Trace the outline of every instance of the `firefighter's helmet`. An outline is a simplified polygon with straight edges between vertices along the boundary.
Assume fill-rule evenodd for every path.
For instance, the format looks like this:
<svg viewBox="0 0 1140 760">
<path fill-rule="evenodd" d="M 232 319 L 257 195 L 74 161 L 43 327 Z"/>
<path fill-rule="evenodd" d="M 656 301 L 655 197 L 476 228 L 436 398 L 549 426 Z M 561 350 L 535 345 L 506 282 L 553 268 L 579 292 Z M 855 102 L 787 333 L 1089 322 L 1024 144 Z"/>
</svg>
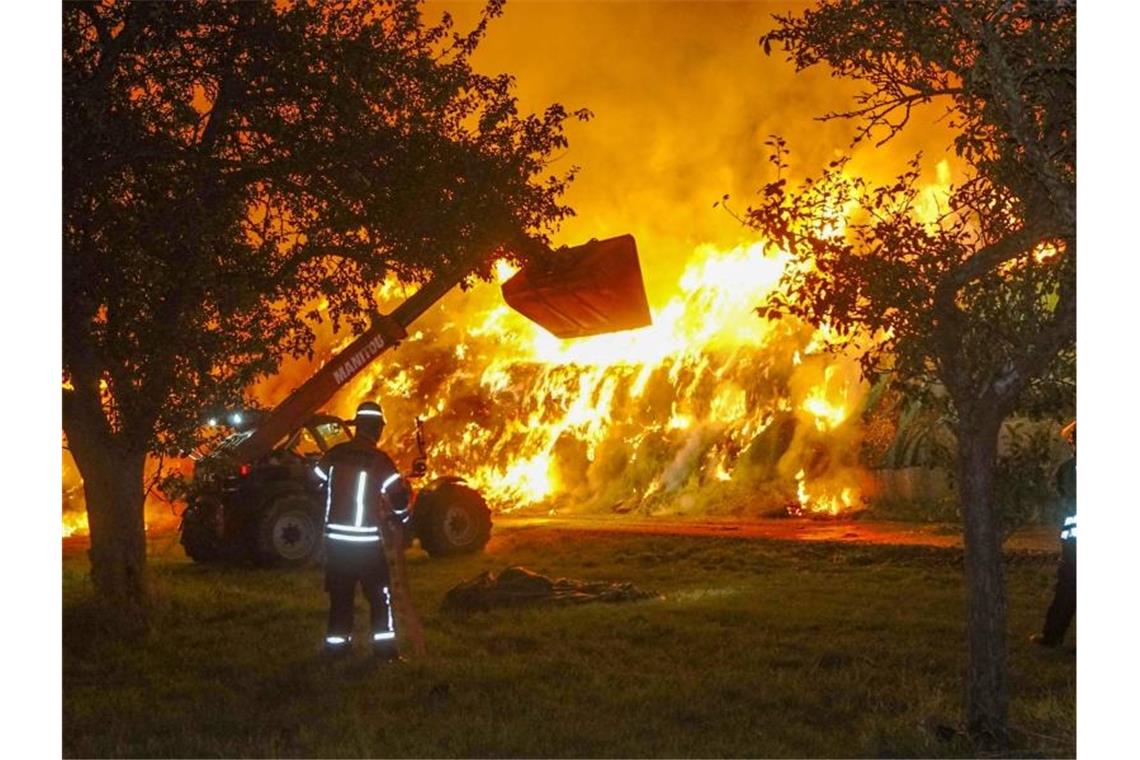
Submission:
<svg viewBox="0 0 1140 760">
<path fill-rule="evenodd" d="M 357 408 L 354 422 L 357 436 L 361 436 L 375 443 L 379 441 L 385 422 L 383 411 L 378 403 L 370 401 L 364 401 Z"/>
</svg>

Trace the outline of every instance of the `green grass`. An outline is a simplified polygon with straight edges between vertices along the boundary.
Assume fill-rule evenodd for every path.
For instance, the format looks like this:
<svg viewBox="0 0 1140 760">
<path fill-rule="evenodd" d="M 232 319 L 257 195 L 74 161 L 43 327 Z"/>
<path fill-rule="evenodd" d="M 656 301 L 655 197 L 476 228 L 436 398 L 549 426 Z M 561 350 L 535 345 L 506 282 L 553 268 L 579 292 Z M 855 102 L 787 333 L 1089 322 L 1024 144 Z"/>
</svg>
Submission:
<svg viewBox="0 0 1140 760">
<path fill-rule="evenodd" d="M 331 667 L 317 658 L 326 609 L 319 570 L 279 571 L 190 565 L 169 535 L 151 546 L 155 603 L 152 633 L 143 643 L 123 644 L 101 634 L 92 607 L 85 556 L 73 552 L 64 559 L 64 752 L 66 756 L 670 756 L 972 756 L 975 752 L 960 735 L 944 736 L 961 724 L 964 624 L 960 552 L 925 548 L 794 543 L 726 538 L 616 535 L 529 528 L 499 532 L 484 555 L 445 561 L 409 554 L 414 592 L 428 631 L 428 658 L 393 667 L 374 667 L 364 653 Z M 1048 604 L 1055 558 L 1014 554 L 1009 561 L 1012 714 L 1019 756 L 1075 756 L 1075 657 L 1036 649 L 1027 640 Z M 556 576 L 632 581 L 663 596 L 635 603 L 501 611 L 458 618 L 438 611 L 445 590 L 483 570 L 519 564 Z M 357 627 L 366 619 L 360 602 Z"/>
</svg>

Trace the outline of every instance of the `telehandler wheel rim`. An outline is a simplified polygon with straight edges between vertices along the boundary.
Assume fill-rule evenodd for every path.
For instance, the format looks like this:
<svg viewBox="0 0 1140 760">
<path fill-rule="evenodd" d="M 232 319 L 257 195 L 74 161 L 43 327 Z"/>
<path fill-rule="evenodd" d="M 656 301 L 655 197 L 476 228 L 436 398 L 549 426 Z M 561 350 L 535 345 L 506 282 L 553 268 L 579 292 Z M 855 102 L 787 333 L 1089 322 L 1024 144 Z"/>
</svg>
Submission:
<svg viewBox="0 0 1140 760">
<path fill-rule="evenodd" d="M 273 549 L 281 558 L 287 561 L 294 561 L 303 559 L 309 556 L 313 551 L 317 536 L 316 530 L 313 520 L 306 514 L 299 512 L 285 512 L 273 524 L 272 541 Z"/>
<path fill-rule="evenodd" d="M 476 532 L 476 524 L 466 508 L 459 506 L 450 506 L 445 513 L 442 522 L 443 531 L 449 543 L 454 546 L 459 547 L 465 546 L 474 540 Z"/>
</svg>

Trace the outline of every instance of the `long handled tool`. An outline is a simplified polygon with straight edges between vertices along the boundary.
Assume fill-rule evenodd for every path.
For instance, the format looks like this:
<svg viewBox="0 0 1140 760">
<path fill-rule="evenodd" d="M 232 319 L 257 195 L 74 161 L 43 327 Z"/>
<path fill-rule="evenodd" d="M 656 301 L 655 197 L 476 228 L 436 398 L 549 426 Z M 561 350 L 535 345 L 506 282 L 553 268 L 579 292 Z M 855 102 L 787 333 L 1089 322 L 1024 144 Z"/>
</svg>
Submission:
<svg viewBox="0 0 1140 760">
<path fill-rule="evenodd" d="M 381 519 L 385 558 L 389 566 L 391 589 L 391 601 L 395 615 L 397 633 L 409 646 L 410 654 L 416 657 L 426 656 L 426 647 L 423 623 L 412 601 L 404 553 L 405 547 L 403 527 L 393 519 Z"/>
</svg>

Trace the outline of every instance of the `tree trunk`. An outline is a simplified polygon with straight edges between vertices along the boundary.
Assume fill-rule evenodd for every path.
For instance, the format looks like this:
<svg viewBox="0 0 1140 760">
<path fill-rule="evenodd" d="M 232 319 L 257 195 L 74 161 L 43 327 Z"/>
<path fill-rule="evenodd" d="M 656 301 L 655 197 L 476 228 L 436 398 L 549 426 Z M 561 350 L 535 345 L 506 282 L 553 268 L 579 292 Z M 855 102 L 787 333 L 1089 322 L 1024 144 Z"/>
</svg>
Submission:
<svg viewBox="0 0 1140 760">
<path fill-rule="evenodd" d="M 958 429 L 958 473 L 959 502 L 964 518 L 965 570 L 967 586 L 967 629 L 969 658 L 967 688 L 968 727 L 972 738 L 988 747 L 1001 748 L 1008 743 L 1007 722 L 1008 692 L 1006 638 L 1006 600 L 1002 558 L 1000 522 L 993 499 L 993 481 L 996 464 L 998 437 L 1001 419 L 996 414 L 991 418 L 963 420 Z"/>
<path fill-rule="evenodd" d="M 98 602 L 110 613 L 112 623 L 128 634 L 145 632 L 147 591 L 143 479 L 146 451 L 124 447 L 106 427 L 102 419 L 84 419 L 85 415 L 65 413 L 64 420 L 69 447 L 83 480 L 91 543 L 89 554 L 92 578 Z"/>
</svg>

